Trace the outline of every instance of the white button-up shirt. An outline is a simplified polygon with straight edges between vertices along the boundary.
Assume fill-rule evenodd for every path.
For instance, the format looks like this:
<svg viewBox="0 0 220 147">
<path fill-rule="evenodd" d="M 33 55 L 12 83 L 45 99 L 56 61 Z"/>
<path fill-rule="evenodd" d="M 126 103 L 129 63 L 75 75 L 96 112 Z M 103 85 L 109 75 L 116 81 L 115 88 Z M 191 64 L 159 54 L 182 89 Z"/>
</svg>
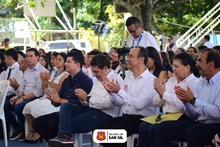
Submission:
<svg viewBox="0 0 220 147">
<path fill-rule="evenodd" d="M 156 111 L 156 107 L 153 104 L 153 98 L 156 94 L 156 92 L 153 85 L 153 81 L 155 77 L 155 76 L 150 73 L 148 69 L 146 69 L 141 75 L 134 79 L 133 73 L 131 73 L 125 77 L 124 84 L 124 89 L 120 89 L 120 90 L 118 93 L 118 95 L 122 98 L 124 102 L 123 111 L 124 114 L 136 115 L 149 116 L 154 115 Z"/>
<path fill-rule="evenodd" d="M 7 79 L 9 72 L 9 71 L 11 67 L 11 71 L 9 78 L 10 79 L 15 79 L 19 85 L 22 85 L 23 81 L 23 73 L 24 72 L 20 71 L 18 62 L 16 62 L 11 66 L 10 65 L 4 73 L 1 73 L 5 75 L 2 75 L 4 80 L 8 80 Z M 9 86 L 8 93 L 7 91 L 7 96 L 16 95 L 19 91 L 14 89 L 12 86 Z"/>
<path fill-rule="evenodd" d="M 196 91 L 196 88 L 198 83 L 200 79 L 195 77 L 193 74 L 190 74 L 187 78 L 182 81 L 178 83 L 178 81 L 176 77 L 172 77 L 167 81 L 165 85 L 166 89 L 163 95 L 162 100 L 159 95 L 159 94 L 156 95 L 153 100 L 154 105 L 158 107 L 163 107 L 163 113 L 171 112 L 173 113 L 177 112 L 181 112 L 184 113 L 185 111 L 185 107 L 181 100 L 176 96 L 174 88 L 175 86 L 179 86 L 185 89 L 187 89 L 187 84 L 195 95 Z"/>
<path fill-rule="evenodd" d="M 116 94 L 110 93 L 107 92 L 102 83 L 98 80 L 96 80 L 89 95 L 91 97 L 89 100 L 89 107 L 94 107 L 92 108 L 100 109 L 107 114 L 113 116 L 111 117 L 115 117 L 118 116 L 120 107 L 117 107 L 123 104 L 123 103 L 122 99 Z M 107 77 L 111 82 L 114 78 L 115 83 L 117 81 L 122 89 L 124 83 L 121 77 L 114 73 L 113 69 L 107 76 Z"/>
<path fill-rule="evenodd" d="M 23 83 L 20 91 L 23 91 L 25 96 L 26 95 L 32 93 L 37 97 L 43 96 L 42 82 L 40 78 L 40 72 L 47 72 L 49 71 L 45 68 L 38 62 L 34 68 L 32 69 L 31 69 L 28 67 L 24 72 L 24 81 Z"/>
</svg>

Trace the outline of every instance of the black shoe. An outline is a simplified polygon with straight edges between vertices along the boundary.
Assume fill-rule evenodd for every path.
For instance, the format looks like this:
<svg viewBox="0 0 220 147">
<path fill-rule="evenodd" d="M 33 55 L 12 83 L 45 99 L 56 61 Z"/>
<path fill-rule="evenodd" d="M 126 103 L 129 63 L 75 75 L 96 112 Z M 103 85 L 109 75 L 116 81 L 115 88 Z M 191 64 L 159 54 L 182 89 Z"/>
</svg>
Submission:
<svg viewBox="0 0 220 147">
<path fill-rule="evenodd" d="M 73 147 L 74 143 L 72 140 L 71 136 L 69 136 L 65 134 L 59 134 L 56 138 L 52 139 L 51 138 L 48 142 L 48 146 L 51 147 Z"/>
<path fill-rule="evenodd" d="M 10 140 L 15 140 L 19 138 L 20 137 L 21 137 L 23 131 L 20 127 L 19 129 L 16 129 L 15 131 L 9 139 Z"/>
<path fill-rule="evenodd" d="M 34 144 L 37 143 L 39 141 L 41 144 L 43 142 L 43 138 L 41 137 L 37 138 L 37 139 L 34 137 L 33 137 L 27 142 L 30 143 Z"/>
<path fill-rule="evenodd" d="M 22 133 L 20 137 L 19 136 L 18 141 L 24 141 L 25 136 L 25 132 L 23 130 Z"/>
</svg>

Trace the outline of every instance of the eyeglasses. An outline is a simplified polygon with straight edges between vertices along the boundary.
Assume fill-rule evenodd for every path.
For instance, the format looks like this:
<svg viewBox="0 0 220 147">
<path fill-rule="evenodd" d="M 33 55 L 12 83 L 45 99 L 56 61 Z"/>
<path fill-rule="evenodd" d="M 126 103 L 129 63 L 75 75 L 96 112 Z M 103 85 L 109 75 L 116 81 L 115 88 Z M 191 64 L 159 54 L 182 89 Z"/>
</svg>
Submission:
<svg viewBox="0 0 220 147">
<path fill-rule="evenodd" d="M 135 30 L 129 31 L 130 30 L 126 30 L 130 33 L 135 33 L 139 26 L 140 25 L 138 25 Z"/>
</svg>

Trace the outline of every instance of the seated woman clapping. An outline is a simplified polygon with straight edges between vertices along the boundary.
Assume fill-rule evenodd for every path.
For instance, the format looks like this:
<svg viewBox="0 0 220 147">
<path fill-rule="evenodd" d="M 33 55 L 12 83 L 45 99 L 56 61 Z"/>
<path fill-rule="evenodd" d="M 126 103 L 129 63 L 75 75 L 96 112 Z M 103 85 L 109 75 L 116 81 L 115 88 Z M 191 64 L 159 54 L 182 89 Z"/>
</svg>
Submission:
<svg viewBox="0 0 220 147">
<path fill-rule="evenodd" d="M 32 123 L 34 119 L 40 116 L 51 113 L 60 111 L 59 110 L 59 107 L 55 107 L 51 104 L 51 100 L 47 99 L 46 95 L 44 95 L 44 96 L 31 102 L 27 104 L 26 105 L 23 110 L 23 114 L 24 114 L 27 120 L 29 129 L 30 131 L 28 135 L 24 140 L 25 142 L 32 143 L 37 143 L 38 139 L 39 141 L 40 135 L 37 133 L 36 133 L 32 126 Z M 47 73 L 46 72 L 40 73 L 40 77 L 42 81 L 42 89 L 48 88 L 52 88 L 57 90 L 58 92 L 60 88 L 62 83 L 68 76 L 69 75 L 65 70 L 64 64 L 66 60 L 66 54 L 64 53 L 59 53 L 57 57 L 56 58 L 56 63 L 57 71 L 50 75 Z"/>
<path fill-rule="evenodd" d="M 175 93 L 175 87 L 179 86 L 186 89 L 188 85 L 193 92 L 197 91 L 196 90 L 196 87 L 199 80 L 193 73 L 195 69 L 195 63 L 191 56 L 185 53 L 180 53 L 175 56 L 174 59 L 172 67 L 173 69 L 174 77 L 169 78 L 169 80 L 164 84 L 157 78 L 155 78 L 154 83 L 154 87 L 158 94 L 154 97 L 153 102 L 154 105 L 158 107 L 162 107 L 163 111 L 163 113 L 185 113 L 185 107 L 183 103 L 177 97 Z M 139 127 L 139 147 L 147 147 L 154 146 L 155 129 L 162 123 L 158 124 L 152 124 L 145 122 L 143 122 Z M 178 119 L 187 119 L 187 115 L 183 115 Z"/>
</svg>

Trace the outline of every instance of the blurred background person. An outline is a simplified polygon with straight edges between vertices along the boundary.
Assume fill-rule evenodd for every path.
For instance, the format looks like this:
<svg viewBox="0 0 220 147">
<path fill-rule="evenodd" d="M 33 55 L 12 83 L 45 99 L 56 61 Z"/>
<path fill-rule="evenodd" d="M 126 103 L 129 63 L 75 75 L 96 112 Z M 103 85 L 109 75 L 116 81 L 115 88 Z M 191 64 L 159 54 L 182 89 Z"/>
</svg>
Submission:
<svg viewBox="0 0 220 147">
<path fill-rule="evenodd" d="M 185 53 L 185 49 L 181 48 L 177 48 L 176 52 L 175 50 L 175 55 L 176 55 L 180 53 Z"/>
<path fill-rule="evenodd" d="M 4 45 L 3 49 L 7 50 L 11 48 L 10 43 L 10 39 L 9 38 L 5 38 L 4 41 Z"/>
<path fill-rule="evenodd" d="M 204 45 L 205 46 L 208 48 L 213 48 L 214 46 L 215 45 L 211 43 L 210 40 L 210 36 L 209 35 L 205 35 L 203 39 Z"/>
<path fill-rule="evenodd" d="M 165 51 L 171 51 L 175 52 L 177 49 L 177 48 L 174 42 L 173 41 L 173 37 L 169 35 L 167 38 L 167 42 L 165 47 Z"/>
<path fill-rule="evenodd" d="M 25 54 L 21 51 L 17 51 L 18 57 L 18 64 L 20 65 L 23 60 L 25 60 Z"/>
<path fill-rule="evenodd" d="M 46 54 L 45 50 L 41 48 L 38 50 L 38 51 L 40 55 L 42 55 Z"/>
<path fill-rule="evenodd" d="M 146 65 L 149 71 L 163 83 L 165 83 L 166 80 L 167 82 L 167 76 L 165 75 L 167 75 L 165 70 L 161 62 L 161 60 L 159 54 L 155 48 L 153 47 L 149 47 L 145 48 L 148 50 L 148 60 Z"/>
<path fill-rule="evenodd" d="M 161 58 L 162 64 L 166 71 L 169 72 L 173 73 L 172 66 L 170 62 L 169 57 L 167 53 L 168 52 L 161 52 Z"/>
<path fill-rule="evenodd" d="M 39 59 L 39 63 L 47 69 L 48 69 L 49 65 L 49 57 L 46 55 L 40 55 Z"/>
<path fill-rule="evenodd" d="M 0 74 L 7 69 L 7 67 L 4 61 L 4 54 L 2 53 L 0 53 Z"/>
</svg>

